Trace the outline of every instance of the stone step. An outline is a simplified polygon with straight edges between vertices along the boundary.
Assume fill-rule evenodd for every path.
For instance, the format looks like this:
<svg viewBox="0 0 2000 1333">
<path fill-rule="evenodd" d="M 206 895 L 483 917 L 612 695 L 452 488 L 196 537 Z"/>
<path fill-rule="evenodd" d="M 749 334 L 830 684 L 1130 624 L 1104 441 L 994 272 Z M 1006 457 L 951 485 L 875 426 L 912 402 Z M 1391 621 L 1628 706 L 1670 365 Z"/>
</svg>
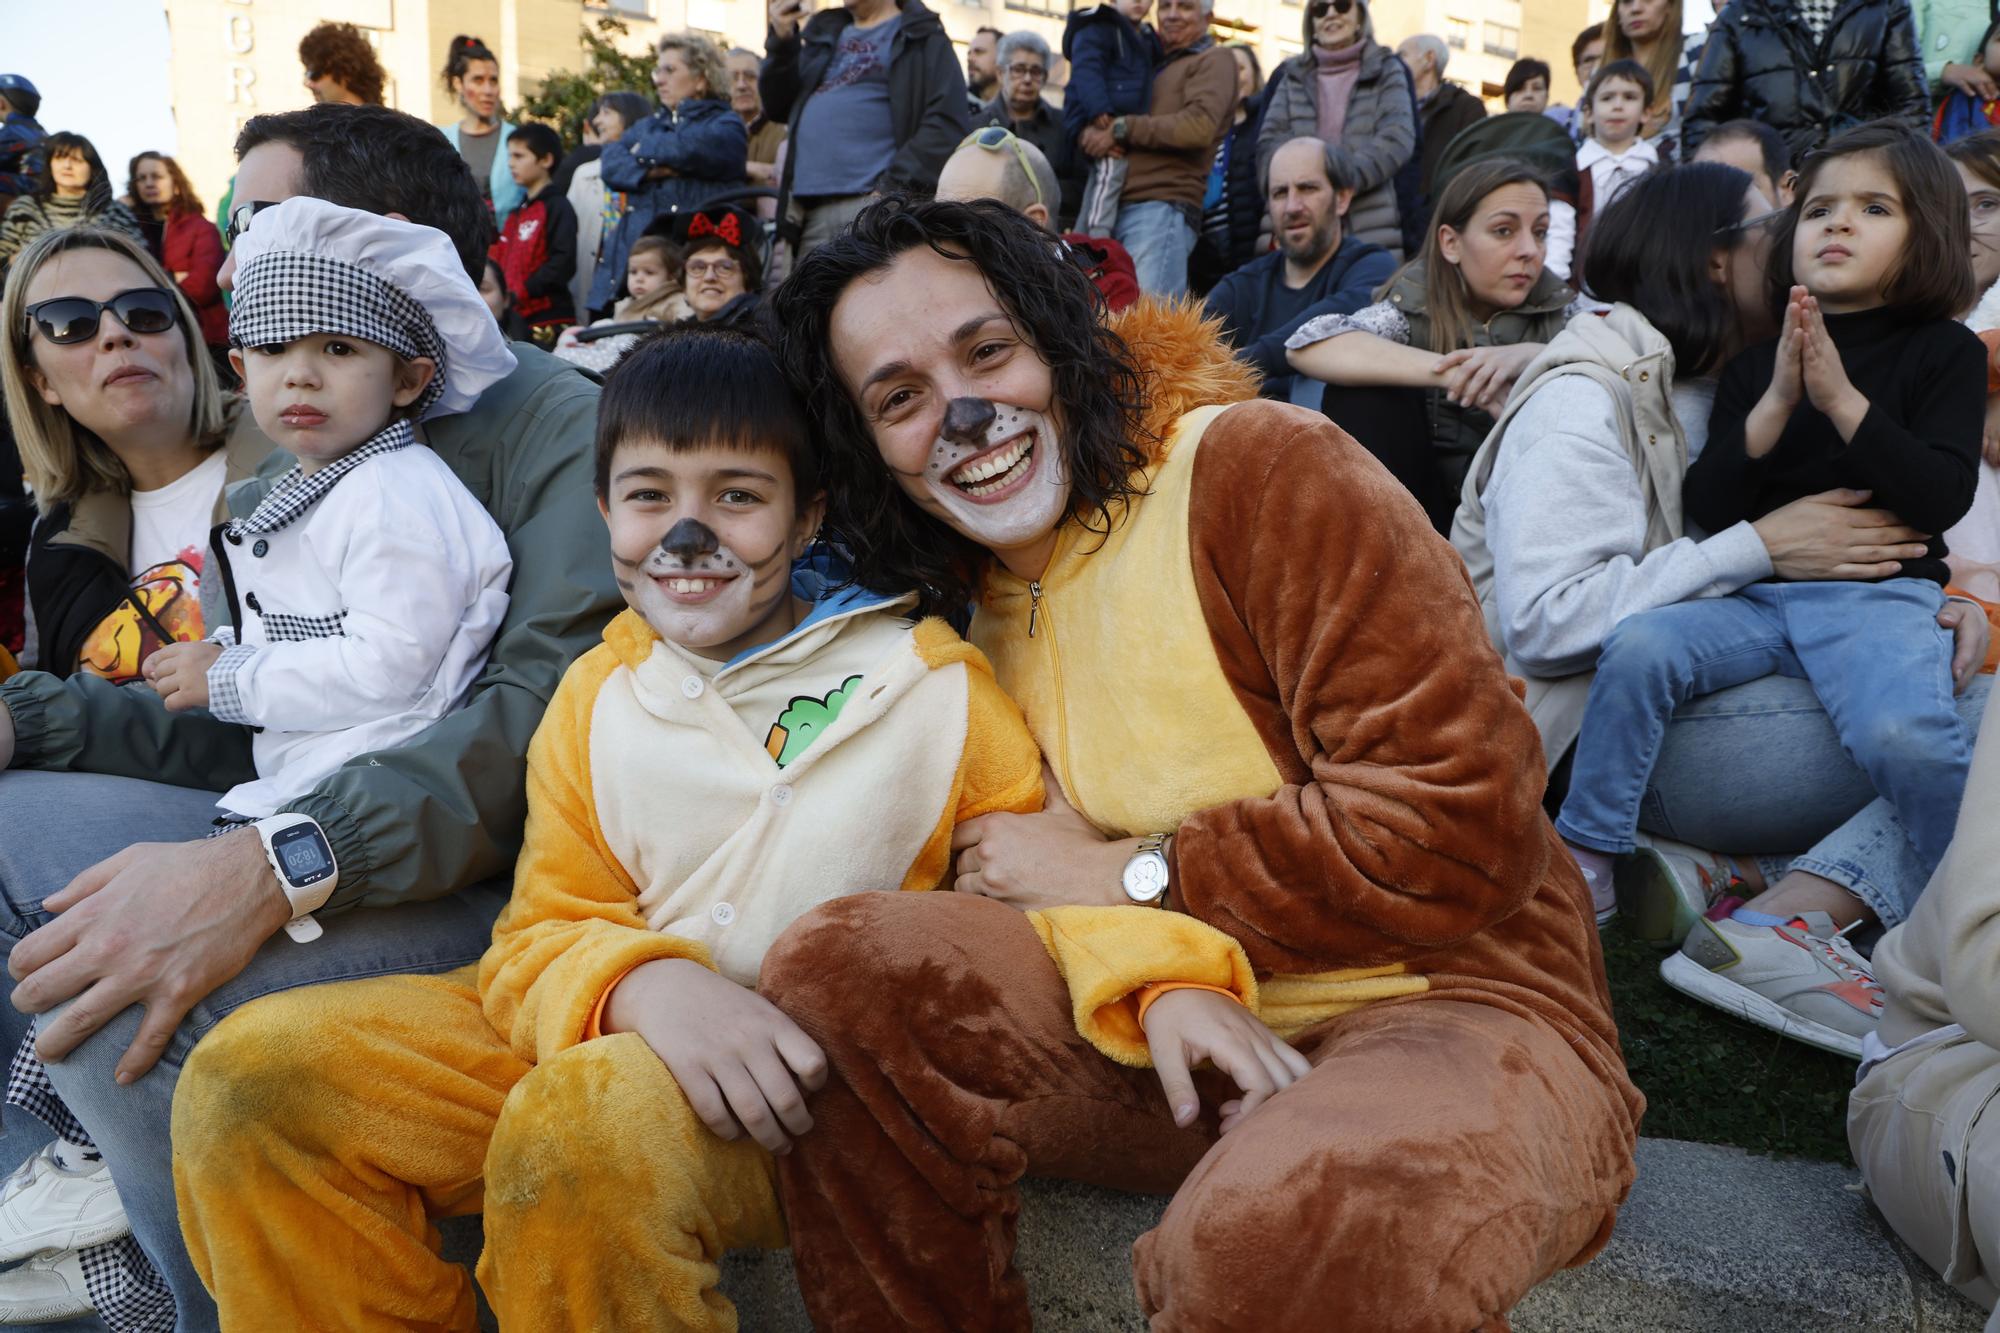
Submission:
<svg viewBox="0 0 2000 1333">
<path fill-rule="evenodd" d="M 1560 1273 L 1528 1294 L 1511 1316 L 1518 1333 L 1980 1333 L 1987 1315 L 1944 1283 L 1890 1233 L 1859 1188 L 1855 1171 L 1832 1164 L 1758 1157 L 1733 1148 L 1646 1138 L 1638 1145 L 1639 1179 L 1607 1248 L 1590 1265 Z M 1129 1260 L 1132 1241 L 1157 1222 L 1165 1201 L 1057 1181 L 1028 1181 L 1024 1187 L 1019 1262 L 1030 1283 L 1037 1328 L 1063 1333 L 1144 1333 L 1132 1294 Z M 787 1253 L 738 1254 L 726 1258 L 722 1288 L 737 1304 L 742 1327 L 762 1333 L 805 1333 L 809 1328 Z M 476 1235 L 448 1226 L 449 1251 L 463 1258 L 476 1253 Z"/>
</svg>

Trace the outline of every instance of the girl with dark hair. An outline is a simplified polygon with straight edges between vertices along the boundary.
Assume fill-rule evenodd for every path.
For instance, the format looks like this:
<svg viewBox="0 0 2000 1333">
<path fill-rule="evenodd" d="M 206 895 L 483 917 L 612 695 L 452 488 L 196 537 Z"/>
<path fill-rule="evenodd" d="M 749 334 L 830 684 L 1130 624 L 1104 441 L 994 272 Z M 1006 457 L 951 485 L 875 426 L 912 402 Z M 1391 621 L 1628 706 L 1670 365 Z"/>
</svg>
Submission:
<svg viewBox="0 0 2000 1333">
<path fill-rule="evenodd" d="M 1377 302 L 1349 316 L 1325 316 L 1306 323 L 1287 341 L 1292 369 L 1328 384 L 1324 410 L 1363 443 L 1418 497 L 1440 531 L 1447 530 L 1466 469 L 1517 376 L 1561 328 L 1574 292 L 1544 267 L 1551 200 L 1541 175 L 1525 162 L 1504 158 L 1474 163 L 1453 176 L 1439 199 L 1423 252 L 1376 294 Z"/>
<path fill-rule="evenodd" d="M 1507 111 L 1541 114 L 1549 105 L 1551 72 L 1549 65 L 1544 61 L 1532 58 L 1524 58 L 1516 61 L 1509 69 L 1503 87 L 1503 103 Z"/>
<path fill-rule="evenodd" d="M 1533 730 L 1483 632 L 1458 559 L 1389 476 L 1324 417 L 1257 398 L 1251 377 L 1190 309 L 1139 303 L 1107 328 L 1092 286 L 1029 222 L 997 205 L 883 201 L 805 259 L 776 296 L 787 369 L 828 438 L 828 484 L 863 586 L 922 586 L 937 609 L 975 607 L 971 630 L 1051 763 L 1047 811 L 959 827 L 953 894 L 861 895 L 805 915 L 765 957 L 759 989 L 824 1047 L 829 1075 L 813 1101 L 814 1126 L 777 1164 L 802 1289 L 814 1327 L 838 1332 L 898 1326 L 1026 1328 L 1030 1298 L 1011 1260 L 1018 1179 L 1047 1173 L 1177 1195 L 1132 1254 L 1141 1316 L 1199 1325 L 1248 1308 L 1270 1328 L 1320 1327 L 1335 1305 L 1361 1326 L 1494 1327 L 1531 1284 L 1601 1244 L 1629 1181 L 1637 1096 L 1623 1075 L 1581 884 L 1542 815 Z M 1405 1224 L 1439 1244 L 1394 1244 Z"/>
<path fill-rule="evenodd" d="M 42 145 L 42 168 L 34 194 L 16 198 L 0 218 L 0 273 L 34 240 L 48 232 L 89 225 L 117 231 L 143 243 L 145 236 L 133 211 L 114 198 L 110 178 L 95 148 L 86 137 L 68 132 L 50 134 Z"/>
<path fill-rule="evenodd" d="M 508 166 L 506 145 L 516 126 L 504 120 L 498 60 L 478 37 L 462 35 L 453 38 L 441 77 L 445 89 L 455 97 L 464 114 L 458 120 L 439 127 L 465 160 L 495 217 L 496 227 L 504 225 L 509 215 L 525 201 L 526 191 L 512 179 Z"/>
<path fill-rule="evenodd" d="M 227 365 L 228 313 L 216 278 L 224 259 L 222 238 L 174 157 L 148 150 L 130 159 L 128 192 L 151 253 L 169 273 L 196 311 L 202 339 L 218 362 L 218 370 Z M 224 382 L 235 383 L 233 373 Z"/>
</svg>

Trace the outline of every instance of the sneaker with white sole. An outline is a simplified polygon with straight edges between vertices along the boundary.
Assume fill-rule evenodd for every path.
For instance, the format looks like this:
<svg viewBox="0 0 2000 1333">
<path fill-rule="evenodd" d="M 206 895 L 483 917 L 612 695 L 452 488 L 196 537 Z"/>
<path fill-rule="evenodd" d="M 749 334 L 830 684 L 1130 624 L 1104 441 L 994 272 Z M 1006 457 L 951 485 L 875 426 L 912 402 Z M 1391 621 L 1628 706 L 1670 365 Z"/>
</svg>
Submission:
<svg viewBox="0 0 2000 1333">
<path fill-rule="evenodd" d="M 1808 911 L 1778 926 L 1754 926 L 1734 920 L 1697 920 L 1680 949 L 1661 964 L 1662 979 L 1684 994 L 1768 1029 L 1859 1061 L 1864 1036 L 1878 1027 L 1884 999 L 1869 967 L 1825 913 Z"/>
<path fill-rule="evenodd" d="M 1729 857 L 1691 845 L 1641 832 L 1635 851 L 1619 859 L 1615 873 L 1615 895 L 1618 913 L 1634 937 L 1660 947 L 1678 947 L 1696 923 L 1720 900 L 1740 883 Z"/>
<path fill-rule="evenodd" d="M 42 1253 L 78 1249 L 114 1240 L 131 1232 L 130 1224 L 106 1163 L 98 1152 L 56 1140 L 29 1158 L 0 1184 L 0 1262 L 9 1262 Z"/>
<path fill-rule="evenodd" d="M 0 1273 L 0 1325 L 40 1324 L 76 1318 L 93 1312 L 94 1307 L 88 1295 L 80 1257 L 76 1249 L 36 1255 L 20 1266 Z"/>
</svg>

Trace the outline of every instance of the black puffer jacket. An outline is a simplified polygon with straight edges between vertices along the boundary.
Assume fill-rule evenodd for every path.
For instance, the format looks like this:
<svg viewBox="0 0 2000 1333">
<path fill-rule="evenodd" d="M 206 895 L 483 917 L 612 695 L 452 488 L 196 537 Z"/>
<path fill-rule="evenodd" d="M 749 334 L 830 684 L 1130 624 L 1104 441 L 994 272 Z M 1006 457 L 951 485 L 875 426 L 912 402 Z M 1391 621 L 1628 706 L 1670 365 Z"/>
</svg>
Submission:
<svg viewBox="0 0 2000 1333">
<path fill-rule="evenodd" d="M 1888 117 L 1923 133 L 1928 127 L 1929 93 L 1908 0 L 1842 0 L 1818 43 L 1789 0 L 1732 0 L 1711 27 L 1683 114 L 1683 160 L 1687 160 L 1715 125 L 1739 117 L 1768 123 L 1783 135 L 1795 163 L 1830 137 L 1865 121 Z"/>
</svg>

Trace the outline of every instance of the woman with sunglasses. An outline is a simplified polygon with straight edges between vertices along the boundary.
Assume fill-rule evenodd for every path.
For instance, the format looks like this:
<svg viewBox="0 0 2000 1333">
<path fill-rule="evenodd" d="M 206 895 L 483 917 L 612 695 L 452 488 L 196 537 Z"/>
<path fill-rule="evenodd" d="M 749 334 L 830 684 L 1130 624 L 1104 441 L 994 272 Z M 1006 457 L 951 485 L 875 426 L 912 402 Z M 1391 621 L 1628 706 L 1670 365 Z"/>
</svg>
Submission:
<svg viewBox="0 0 2000 1333">
<path fill-rule="evenodd" d="M 82 136 L 65 131 L 49 135 L 42 147 L 43 166 L 34 193 L 14 199 L 0 219 L 0 275 L 37 238 L 49 232 L 91 224 L 143 240 L 143 232 L 135 215 L 126 205 L 113 198 L 109 175 L 92 143 Z"/>
<path fill-rule="evenodd" d="M 191 306 L 137 241 L 96 228 L 77 228 L 42 237 L 17 258 L 0 301 L 0 385 L 39 513 L 26 567 L 35 666 L 61 677 L 84 671 L 120 683 L 137 680 L 143 661 L 165 643 L 203 638 L 200 587 L 209 530 L 226 516 L 221 497 L 227 484 L 250 476 L 271 445 L 252 428 L 235 429 L 241 402 L 222 394 Z"/>
<path fill-rule="evenodd" d="M 1777 332 L 1765 274 L 1779 213 L 1739 168 L 1698 162 L 1646 176 L 1596 219 L 1582 277 L 1587 291 L 1613 308 L 1574 320 L 1524 374 L 1509 409 L 1474 461 L 1452 535 L 1486 606 L 1488 628 L 1512 673 L 1521 677 L 1553 771 L 1578 735 L 1593 664 L 1610 630 L 1627 615 L 1683 601 L 1725 595 L 1761 579 L 1819 580 L 1885 577 L 1925 551 L 1922 536 L 1854 490 L 1817 494 L 1713 535 L 1689 531 L 1682 520 L 1681 476 L 1705 446 L 1717 372 L 1738 350 Z M 1617 870 L 1615 904 L 1637 933 L 1665 946 L 1677 942 L 1715 897 L 1770 887 L 1750 908 L 1788 916 L 1802 910 L 1800 892 L 1907 882 L 1905 841 L 1844 752 L 1806 682 L 1776 677 L 1712 694 L 1680 710 L 1652 776 L 1639 852 Z M 1962 717 L 1975 729 L 1991 678 L 1967 686 L 1987 646 L 1986 622 L 1969 604 L 1948 602 L 1938 621 L 1958 637 L 1952 668 Z M 1814 849 L 1798 861 L 1708 853 L 1660 834 L 1744 851 Z M 1612 885 L 1602 886 L 1600 913 L 1613 908 Z"/>
<path fill-rule="evenodd" d="M 1417 136 L 1416 101 L 1408 70 L 1392 50 L 1375 41 L 1366 0 L 1311 0 L 1302 23 L 1308 50 L 1279 64 L 1265 93 L 1262 125 L 1257 134 L 1257 172 L 1261 180 L 1277 148 L 1297 137 L 1319 137 L 1348 159 L 1347 178 L 1356 182 L 1355 196 L 1344 221 L 1345 232 L 1404 256 L 1403 214 L 1394 178 L 1414 157 Z"/>
</svg>

